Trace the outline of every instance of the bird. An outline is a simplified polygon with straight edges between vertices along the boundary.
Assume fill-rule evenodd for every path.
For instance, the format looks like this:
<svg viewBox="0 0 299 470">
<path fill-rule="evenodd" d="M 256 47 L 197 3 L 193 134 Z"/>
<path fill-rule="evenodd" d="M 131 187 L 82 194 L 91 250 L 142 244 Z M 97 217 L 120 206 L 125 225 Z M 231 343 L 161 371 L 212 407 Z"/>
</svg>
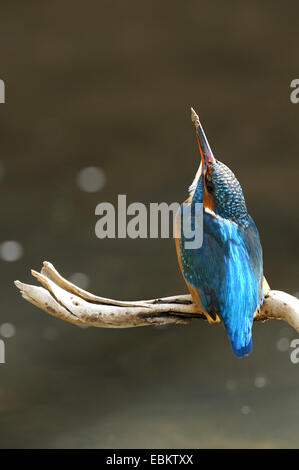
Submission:
<svg viewBox="0 0 299 470">
<path fill-rule="evenodd" d="M 222 322 L 228 335 L 233 353 L 238 357 L 249 355 L 252 350 L 252 326 L 255 313 L 259 311 L 269 287 L 263 273 L 263 253 L 259 233 L 254 221 L 248 212 L 241 185 L 234 174 L 226 165 L 215 158 L 196 112 L 191 107 L 191 118 L 194 123 L 201 161 L 193 182 L 189 188 L 189 196 L 181 205 L 175 219 L 175 239 L 178 262 L 192 299 L 198 310 L 203 313 L 209 322 Z M 188 238 L 183 231 L 183 217 L 188 207 L 189 221 L 194 230 L 202 230 L 202 243 L 200 247 L 187 247 Z M 198 203 L 202 209 L 202 226 L 195 225 L 196 215 L 195 208 Z"/>
</svg>

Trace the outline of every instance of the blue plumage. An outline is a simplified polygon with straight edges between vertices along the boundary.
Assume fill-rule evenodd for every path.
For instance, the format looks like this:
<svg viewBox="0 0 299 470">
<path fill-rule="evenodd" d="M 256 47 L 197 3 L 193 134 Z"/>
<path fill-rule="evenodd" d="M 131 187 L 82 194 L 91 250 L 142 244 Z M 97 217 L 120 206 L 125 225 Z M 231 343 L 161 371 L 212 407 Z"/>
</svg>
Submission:
<svg viewBox="0 0 299 470">
<path fill-rule="evenodd" d="M 255 225 L 251 218 L 247 228 L 243 228 L 224 219 L 220 220 L 204 212 L 203 219 L 203 243 L 200 249 L 184 249 L 185 239 L 183 235 L 180 242 L 181 250 L 181 257 L 184 276 L 188 283 L 196 289 L 201 305 L 205 311 L 211 315 L 218 314 L 222 320 L 229 336 L 234 353 L 239 357 L 251 351 L 251 331 L 254 311 L 258 308 L 262 299 L 262 265 L 258 266 L 255 261 L 262 258 L 259 240 Z"/>
<path fill-rule="evenodd" d="M 203 242 L 200 248 L 193 249 L 185 248 L 185 238 L 182 232 L 178 247 L 178 253 L 182 271 L 194 301 L 199 303 L 204 312 L 213 319 L 219 317 L 223 322 L 231 343 L 233 352 L 239 357 L 250 353 L 252 348 L 252 323 L 255 310 L 259 308 L 263 300 L 263 272 L 262 251 L 259 235 L 254 222 L 247 210 L 241 187 L 234 174 L 223 164 L 214 158 L 201 127 L 198 121 L 197 129 L 202 160 L 202 164 L 195 181 L 191 187 L 190 197 L 182 206 L 181 215 L 185 204 L 191 205 L 191 219 L 194 219 L 194 204 L 203 202 Z M 202 142 L 207 142 L 203 147 Z"/>
</svg>

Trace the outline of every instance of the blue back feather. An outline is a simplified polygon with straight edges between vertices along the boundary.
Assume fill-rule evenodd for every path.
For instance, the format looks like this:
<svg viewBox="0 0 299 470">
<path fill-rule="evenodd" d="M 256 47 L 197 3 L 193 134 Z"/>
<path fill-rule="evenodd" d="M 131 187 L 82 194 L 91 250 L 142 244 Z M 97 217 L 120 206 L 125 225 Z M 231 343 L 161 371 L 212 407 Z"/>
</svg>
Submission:
<svg viewBox="0 0 299 470">
<path fill-rule="evenodd" d="M 203 220 L 203 243 L 200 249 L 185 249 L 183 233 L 180 242 L 182 266 L 185 279 L 197 290 L 202 307 L 208 312 L 217 312 L 224 324 L 230 340 L 233 352 L 240 357 L 251 352 L 252 346 L 252 325 L 254 313 L 262 301 L 262 284 L 263 278 L 262 251 L 258 232 L 252 218 L 248 215 L 248 222 L 245 227 L 226 219 L 214 217 L 204 211 Z"/>
</svg>

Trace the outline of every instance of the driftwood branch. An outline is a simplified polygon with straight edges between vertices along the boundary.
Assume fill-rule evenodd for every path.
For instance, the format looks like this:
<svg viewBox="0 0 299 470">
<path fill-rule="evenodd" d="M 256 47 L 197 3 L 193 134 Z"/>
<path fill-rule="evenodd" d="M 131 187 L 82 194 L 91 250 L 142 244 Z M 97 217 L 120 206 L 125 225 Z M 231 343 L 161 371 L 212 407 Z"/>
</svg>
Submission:
<svg viewBox="0 0 299 470">
<path fill-rule="evenodd" d="M 96 296 L 76 286 L 62 277 L 50 262 L 44 262 L 40 273 L 32 270 L 33 275 L 43 287 L 21 283 L 15 280 L 15 284 L 21 292 L 23 298 L 41 309 L 58 318 L 74 324 L 110 328 L 123 328 L 154 325 L 187 324 L 193 319 L 205 319 L 205 316 L 198 311 L 189 294 L 142 301 L 130 302 L 120 301 Z M 264 303 L 260 311 L 255 317 L 255 321 L 263 321 L 273 318 L 284 320 L 299 332 L 299 299 L 281 291 L 270 290 L 265 297 Z"/>
</svg>

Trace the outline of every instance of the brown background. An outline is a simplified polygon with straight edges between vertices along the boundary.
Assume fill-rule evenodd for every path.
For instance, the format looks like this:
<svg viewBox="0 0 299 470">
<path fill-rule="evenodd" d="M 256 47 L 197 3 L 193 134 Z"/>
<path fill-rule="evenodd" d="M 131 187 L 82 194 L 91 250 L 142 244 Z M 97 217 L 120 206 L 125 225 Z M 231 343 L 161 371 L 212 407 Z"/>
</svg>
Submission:
<svg viewBox="0 0 299 470">
<path fill-rule="evenodd" d="M 172 240 L 98 240 L 94 234 L 96 204 L 102 201 L 116 202 L 117 194 L 127 194 L 128 202 L 183 201 L 200 161 L 188 112 L 191 104 L 198 111 L 216 156 L 231 167 L 242 183 L 248 206 L 260 230 L 264 251 L 265 272 L 272 287 L 294 293 L 298 291 L 298 234 L 299 106 L 290 102 L 290 81 L 298 76 L 298 1 L 187 1 L 63 1 L 39 2 L 35 0 L 17 4 L 6 2 L 1 6 L 0 51 L 1 78 L 6 82 L 6 104 L 0 106 L 0 160 L 6 172 L 1 187 L 1 240 L 18 240 L 24 246 L 24 256 L 14 264 L 1 261 L 1 304 L 0 323 L 9 322 L 16 326 L 16 335 L 6 341 L 7 364 L 0 366 L 0 447 L 298 447 L 299 366 L 290 363 L 289 352 L 279 352 L 276 342 L 282 337 L 295 338 L 297 333 L 278 321 L 254 325 L 254 349 L 251 356 L 240 361 L 233 356 L 223 329 L 198 322 L 182 328 L 117 330 L 81 329 L 56 320 L 23 301 L 13 285 L 13 280 L 31 281 L 30 267 L 39 269 L 43 260 L 51 260 L 66 277 L 77 271 L 89 274 L 89 291 L 120 299 L 138 299 L 186 292 L 179 272 Z M 99 166 L 106 172 L 107 184 L 99 193 L 83 193 L 76 184 L 77 172 L 87 166 Z M 268 385 L 260 389 L 253 386 L 256 376 L 265 376 Z M 44 337 L 49 325 L 56 334 L 51 342 Z M 229 379 L 237 385 L 234 391 L 226 389 Z M 249 405 L 251 412 L 245 416 L 240 410 Z"/>
</svg>

